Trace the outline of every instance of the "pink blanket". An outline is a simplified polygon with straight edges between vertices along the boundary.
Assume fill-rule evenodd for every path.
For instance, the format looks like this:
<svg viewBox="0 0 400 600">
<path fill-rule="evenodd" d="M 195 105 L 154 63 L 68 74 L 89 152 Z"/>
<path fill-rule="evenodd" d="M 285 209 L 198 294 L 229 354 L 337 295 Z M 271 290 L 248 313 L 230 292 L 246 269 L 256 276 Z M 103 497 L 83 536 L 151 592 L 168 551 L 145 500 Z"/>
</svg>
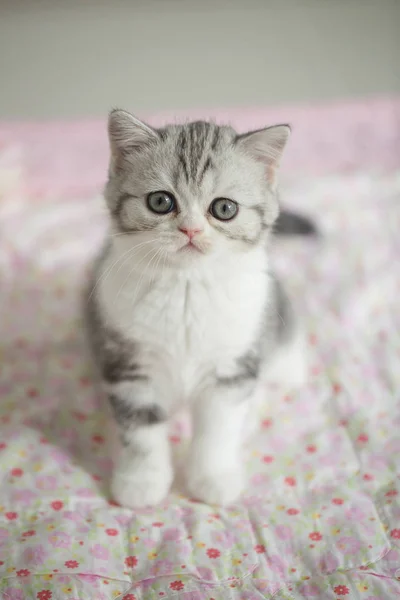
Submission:
<svg viewBox="0 0 400 600">
<path fill-rule="evenodd" d="M 283 202 L 315 217 L 323 234 L 320 242 L 290 241 L 275 247 L 274 260 L 300 310 L 308 335 L 311 366 L 308 386 L 295 394 L 283 397 L 273 392 L 266 398 L 265 411 L 260 417 L 260 432 L 245 451 L 250 484 L 242 501 L 225 510 L 196 503 L 180 494 L 179 484 L 161 507 L 133 512 L 114 505 L 108 498 L 108 480 L 111 468 L 105 426 L 84 348 L 80 302 L 88 265 L 101 243 L 107 221 L 99 192 L 106 176 L 107 147 L 104 122 L 0 125 L 0 476 L 0 597 L 5 600 L 154 600 L 178 598 L 182 600 L 343 599 L 385 600 L 400 597 L 400 314 L 398 297 L 400 289 L 400 98 L 311 108 L 263 109 L 214 113 L 219 120 L 229 120 L 242 130 L 284 120 L 294 123 L 293 140 L 284 166 Z M 187 441 L 184 427 L 171 429 L 171 442 L 178 461 L 183 457 Z"/>
</svg>

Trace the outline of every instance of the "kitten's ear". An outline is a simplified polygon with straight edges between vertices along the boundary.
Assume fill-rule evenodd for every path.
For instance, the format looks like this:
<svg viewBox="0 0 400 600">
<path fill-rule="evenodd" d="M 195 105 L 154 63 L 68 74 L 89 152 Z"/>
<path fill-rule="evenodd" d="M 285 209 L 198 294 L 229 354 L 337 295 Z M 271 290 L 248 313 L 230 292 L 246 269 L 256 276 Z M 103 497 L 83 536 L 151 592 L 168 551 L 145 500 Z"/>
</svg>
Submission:
<svg viewBox="0 0 400 600">
<path fill-rule="evenodd" d="M 290 125 L 278 125 L 237 136 L 237 144 L 243 148 L 258 161 L 262 162 L 265 166 L 266 176 L 270 184 L 274 187 L 277 182 L 277 174 L 279 167 L 280 161 L 291 131 Z"/>
<path fill-rule="evenodd" d="M 108 132 L 111 151 L 114 158 L 125 155 L 132 151 L 150 143 L 150 142 L 158 139 L 158 135 L 156 131 L 126 111 L 119 109 L 115 109 L 110 112 L 108 122 Z"/>
</svg>

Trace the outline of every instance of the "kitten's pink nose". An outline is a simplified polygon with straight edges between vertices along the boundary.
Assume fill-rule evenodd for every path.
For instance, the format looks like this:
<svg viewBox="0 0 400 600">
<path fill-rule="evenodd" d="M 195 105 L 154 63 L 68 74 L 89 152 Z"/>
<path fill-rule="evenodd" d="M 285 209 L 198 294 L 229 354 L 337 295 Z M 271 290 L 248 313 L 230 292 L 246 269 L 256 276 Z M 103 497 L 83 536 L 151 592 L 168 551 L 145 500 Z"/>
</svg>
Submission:
<svg viewBox="0 0 400 600">
<path fill-rule="evenodd" d="M 188 236 L 190 240 L 196 235 L 202 232 L 202 229 L 190 228 L 180 227 L 179 230 L 184 233 Z"/>
</svg>

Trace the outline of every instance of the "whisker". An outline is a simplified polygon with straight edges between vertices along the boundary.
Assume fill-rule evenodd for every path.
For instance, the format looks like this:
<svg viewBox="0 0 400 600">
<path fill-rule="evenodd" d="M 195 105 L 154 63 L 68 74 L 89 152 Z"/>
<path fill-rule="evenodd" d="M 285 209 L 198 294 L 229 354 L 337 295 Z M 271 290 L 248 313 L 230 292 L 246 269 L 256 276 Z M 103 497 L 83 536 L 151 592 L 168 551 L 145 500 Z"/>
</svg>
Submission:
<svg viewBox="0 0 400 600">
<path fill-rule="evenodd" d="M 131 275 L 135 270 L 135 267 L 140 266 L 138 265 L 142 264 L 146 257 L 154 251 L 153 247 L 145 255 L 138 264 L 133 266 L 131 270 L 129 272 L 126 278 L 122 284 L 121 285 L 118 291 L 116 297 L 116 301 L 125 286 Z M 142 275 L 140 276 L 143 276 L 143 272 Z"/>
<path fill-rule="evenodd" d="M 116 261 L 109 267 L 103 272 L 97 280 L 88 298 L 87 302 L 89 302 L 99 283 L 104 279 L 108 277 L 114 267 L 121 261 L 124 261 L 120 265 L 119 270 L 127 259 L 123 260 L 124 258 L 135 250 L 139 249 L 143 246 L 147 244 L 152 242 L 152 240 L 149 240 L 135 246 L 127 250 L 122 256 L 118 257 Z M 131 258 L 136 254 L 134 254 L 129 257 Z"/>
</svg>

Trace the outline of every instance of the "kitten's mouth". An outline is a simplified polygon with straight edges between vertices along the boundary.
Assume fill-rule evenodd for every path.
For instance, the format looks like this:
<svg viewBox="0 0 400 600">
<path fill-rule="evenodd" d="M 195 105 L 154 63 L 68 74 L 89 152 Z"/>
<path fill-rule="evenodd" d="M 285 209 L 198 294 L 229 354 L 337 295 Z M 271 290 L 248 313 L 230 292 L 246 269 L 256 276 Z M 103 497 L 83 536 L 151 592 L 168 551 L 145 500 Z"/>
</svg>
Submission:
<svg viewBox="0 0 400 600">
<path fill-rule="evenodd" d="M 179 252 L 191 252 L 189 253 L 196 252 L 201 253 L 202 251 L 195 245 L 190 241 L 188 243 L 179 249 Z"/>
</svg>

